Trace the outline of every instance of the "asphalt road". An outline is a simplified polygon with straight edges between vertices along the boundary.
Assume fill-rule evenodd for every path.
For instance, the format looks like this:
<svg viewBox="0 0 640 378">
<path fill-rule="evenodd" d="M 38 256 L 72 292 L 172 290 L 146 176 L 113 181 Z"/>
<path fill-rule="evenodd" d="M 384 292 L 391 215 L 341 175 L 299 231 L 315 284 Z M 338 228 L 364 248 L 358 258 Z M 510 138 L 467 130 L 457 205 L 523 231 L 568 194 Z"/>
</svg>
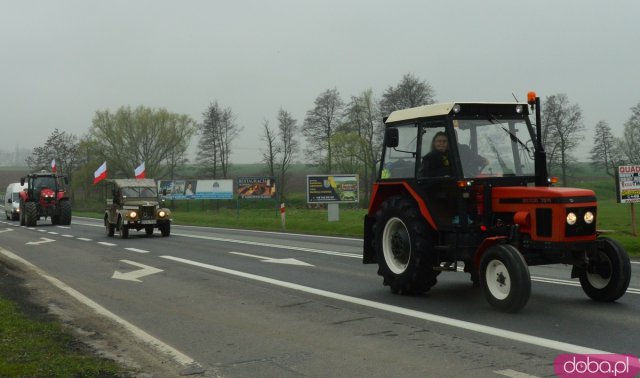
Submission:
<svg viewBox="0 0 640 378">
<path fill-rule="evenodd" d="M 181 226 L 173 226 L 171 237 L 161 237 L 157 230 L 151 238 L 133 230 L 129 239 L 108 238 L 100 221 L 75 217 L 70 227 L 56 226 L 41 220 L 35 228 L 20 227 L 17 221 L 0 221 L 0 258 L 26 260 L 82 301 L 129 326 L 133 336 L 155 346 L 159 353 L 169 354 L 177 363 L 203 371 L 203 375 L 236 377 L 357 376 L 377 377 L 410 376 L 544 377 L 554 375 L 553 362 L 560 353 L 622 353 L 640 356 L 640 264 L 633 262 L 630 289 L 617 303 L 605 304 L 588 300 L 576 280 L 570 280 L 570 266 L 531 267 L 532 293 L 528 305 L 518 314 L 497 313 L 486 302 L 480 289 L 473 289 L 467 273 L 441 273 L 438 284 L 425 296 L 400 296 L 391 294 L 376 274 L 377 266 L 361 264 L 362 240 Z"/>
</svg>

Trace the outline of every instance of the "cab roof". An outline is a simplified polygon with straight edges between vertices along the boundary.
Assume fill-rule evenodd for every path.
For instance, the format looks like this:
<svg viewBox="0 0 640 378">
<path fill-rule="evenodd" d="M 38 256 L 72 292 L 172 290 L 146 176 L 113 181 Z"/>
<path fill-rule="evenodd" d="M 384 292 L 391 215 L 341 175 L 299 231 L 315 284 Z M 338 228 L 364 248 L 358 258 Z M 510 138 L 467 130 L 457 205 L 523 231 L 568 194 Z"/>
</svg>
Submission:
<svg viewBox="0 0 640 378">
<path fill-rule="evenodd" d="M 393 111 L 386 120 L 385 124 L 399 123 L 405 121 L 414 120 L 437 116 L 444 116 L 450 114 L 456 104 L 460 105 L 460 115 L 470 115 L 494 112 L 501 115 L 505 115 L 509 114 L 518 115 L 515 110 L 517 104 L 522 106 L 524 116 L 528 114 L 528 107 L 526 103 L 506 102 L 446 102 L 437 104 L 425 105 L 416 107 Z"/>
</svg>

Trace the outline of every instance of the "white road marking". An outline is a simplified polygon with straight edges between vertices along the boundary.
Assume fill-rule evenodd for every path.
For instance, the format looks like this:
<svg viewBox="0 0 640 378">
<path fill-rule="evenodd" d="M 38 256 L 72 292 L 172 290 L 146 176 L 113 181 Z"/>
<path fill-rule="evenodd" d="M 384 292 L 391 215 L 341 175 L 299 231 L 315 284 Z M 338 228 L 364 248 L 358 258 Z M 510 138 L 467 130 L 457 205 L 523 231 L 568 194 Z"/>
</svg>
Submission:
<svg viewBox="0 0 640 378">
<path fill-rule="evenodd" d="M 63 282 L 49 275 L 38 267 L 7 250 L 0 247 L 0 253 L 25 265 L 59 289 L 65 292 L 100 315 L 104 316 L 121 325 L 131 332 L 135 336 L 147 344 L 164 354 L 169 356 L 178 363 L 184 366 L 192 366 L 197 365 L 195 360 L 167 344 L 159 340 L 116 315 Z"/>
<path fill-rule="evenodd" d="M 42 232 L 48 232 L 46 230 L 42 229 L 37 229 L 37 231 Z"/>
<path fill-rule="evenodd" d="M 581 346 L 497 328 L 437 315 L 404 308 L 396 306 L 336 293 L 279 280 L 207 264 L 167 255 L 163 255 L 162 258 L 228 274 L 266 283 L 286 288 L 367 307 L 437 323 L 480 333 L 543 347 L 568 353 L 585 354 L 610 354 L 610 352 L 602 351 Z"/>
<path fill-rule="evenodd" d="M 57 232 L 49 231 L 48 233 L 50 234 L 57 235 L 59 234 Z"/>
<path fill-rule="evenodd" d="M 305 266 L 315 266 L 296 259 L 290 258 L 272 258 L 268 257 L 249 254 L 237 252 L 230 252 L 228 253 L 249 257 L 256 258 L 261 260 L 261 262 L 273 263 L 282 264 L 292 265 Z"/>
<path fill-rule="evenodd" d="M 640 264 L 640 261 L 631 261 L 631 264 Z"/>
<path fill-rule="evenodd" d="M 116 246 L 117 244 L 110 243 L 106 242 L 99 242 L 97 243 L 102 245 L 109 246 Z"/>
<path fill-rule="evenodd" d="M 157 273 L 162 272 L 163 270 L 132 261 L 128 260 L 119 260 L 125 263 L 139 267 L 141 269 L 125 273 L 122 273 L 116 270 L 111 278 L 116 279 L 132 281 L 137 282 L 143 282 L 138 279 L 146 276 Z"/>
<path fill-rule="evenodd" d="M 92 239 L 86 238 L 82 238 L 78 237 L 77 239 L 79 240 L 86 241 L 92 241 Z"/>
<path fill-rule="evenodd" d="M 24 244 L 31 245 L 38 245 L 47 243 L 51 242 L 55 242 L 55 240 L 46 238 L 42 237 L 44 238 L 40 238 L 40 241 L 36 242 L 28 242 Z"/>
<path fill-rule="evenodd" d="M 150 252 L 145 250 L 134 248 L 125 248 L 125 250 L 126 250 L 139 253 L 148 253 Z"/>
<path fill-rule="evenodd" d="M 63 236 L 61 237 L 74 238 L 74 237 L 73 235 L 65 234 L 64 234 L 60 236 Z"/>
<path fill-rule="evenodd" d="M 537 378 L 539 377 L 527 374 L 512 370 L 513 369 L 505 369 L 507 370 L 494 371 L 494 373 L 512 378 Z"/>
<path fill-rule="evenodd" d="M 267 243 L 249 241 L 233 239 L 214 237 L 194 235 L 172 233 L 172 235 L 192 238 L 226 242 L 257 246 L 263 247 L 267 247 L 292 250 L 299 251 L 322 254 L 331 255 L 354 258 L 362 258 L 362 254 L 357 254 L 315 249 L 291 246 Z"/>
<path fill-rule="evenodd" d="M 68 226 L 58 226 L 60 225 L 56 226 L 56 227 L 64 229 L 69 229 L 72 227 Z"/>
<path fill-rule="evenodd" d="M 6 228 L 8 229 L 2 230 L 1 229 L 0 233 L 11 232 L 14 230 L 10 228 Z"/>
</svg>

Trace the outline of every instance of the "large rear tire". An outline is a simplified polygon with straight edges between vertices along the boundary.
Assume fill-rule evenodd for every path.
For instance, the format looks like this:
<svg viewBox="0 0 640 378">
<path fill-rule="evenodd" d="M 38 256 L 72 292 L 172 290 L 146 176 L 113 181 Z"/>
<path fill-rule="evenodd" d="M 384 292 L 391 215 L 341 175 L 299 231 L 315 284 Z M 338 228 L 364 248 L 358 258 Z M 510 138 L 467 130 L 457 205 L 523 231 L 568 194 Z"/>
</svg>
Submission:
<svg viewBox="0 0 640 378">
<path fill-rule="evenodd" d="M 480 265 L 480 278 L 482 287 L 486 298 L 490 305 L 499 310 L 510 313 L 518 312 L 527 304 L 531 291 L 531 282 L 529 270 L 525 260 L 521 253 L 513 246 L 509 244 L 498 244 L 488 248 L 482 257 Z"/>
<path fill-rule="evenodd" d="M 374 227 L 373 247 L 375 251 L 379 267 L 378 274 L 383 277 L 383 284 L 389 286 L 393 293 L 404 294 L 422 294 L 435 285 L 437 281 L 436 277 L 440 272 L 432 269 L 437 265 L 437 255 L 433 252 L 432 230 L 418 211 L 417 205 L 413 201 L 401 196 L 390 198 L 383 203 L 377 212 Z"/>
<path fill-rule="evenodd" d="M 37 225 L 38 215 L 37 206 L 35 202 L 26 202 L 25 205 L 24 213 L 25 221 L 25 225 L 28 227 L 34 227 Z"/>
<path fill-rule="evenodd" d="M 59 203 L 60 207 L 59 223 L 62 225 L 69 225 L 71 224 L 72 214 L 72 208 L 71 204 L 68 200 L 64 200 Z"/>
<path fill-rule="evenodd" d="M 630 283 L 631 269 L 630 260 L 628 255 L 622 246 L 614 240 L 602 237 L 599 250 L 595 253 L 589 256 L 589 261 L 585 269 L 581 271 L 579 278 L 582 288 L 587 295 L 594 300 L 604 302 L 612 302 L 620 298 L 626 291 Z"/>
</svg>

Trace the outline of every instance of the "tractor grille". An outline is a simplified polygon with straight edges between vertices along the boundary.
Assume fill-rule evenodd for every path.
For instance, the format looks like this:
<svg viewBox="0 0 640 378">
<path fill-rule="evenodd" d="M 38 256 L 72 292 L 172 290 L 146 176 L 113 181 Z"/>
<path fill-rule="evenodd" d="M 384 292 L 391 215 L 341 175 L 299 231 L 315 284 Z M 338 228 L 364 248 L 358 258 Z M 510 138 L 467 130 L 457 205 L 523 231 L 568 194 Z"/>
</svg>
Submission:
<svg viewBox="0 0 640 378">
<path fill-rule="evenodd" d="M 572 236 L 581 236 L 594 235 L 596 228 L 596 213 L 597 207 L 586 207 L 582 208 L 568 208 L 565 215 L 571 212 L 575 213 L 577 220 L 574 225 L 566 225 L 565 236 L 569 237 Z M 584 220 L 584 215 L 587 211 L 591 211 L 594 215 L 594 219 L 591 224 L 587 224 Z"/>
<path fill-rule="evenodd" d="M 155 219 L 155 206 L 141 206 L 140 211 L 140 216 L 142 220 L 150 220 Z"/>
</svg>

